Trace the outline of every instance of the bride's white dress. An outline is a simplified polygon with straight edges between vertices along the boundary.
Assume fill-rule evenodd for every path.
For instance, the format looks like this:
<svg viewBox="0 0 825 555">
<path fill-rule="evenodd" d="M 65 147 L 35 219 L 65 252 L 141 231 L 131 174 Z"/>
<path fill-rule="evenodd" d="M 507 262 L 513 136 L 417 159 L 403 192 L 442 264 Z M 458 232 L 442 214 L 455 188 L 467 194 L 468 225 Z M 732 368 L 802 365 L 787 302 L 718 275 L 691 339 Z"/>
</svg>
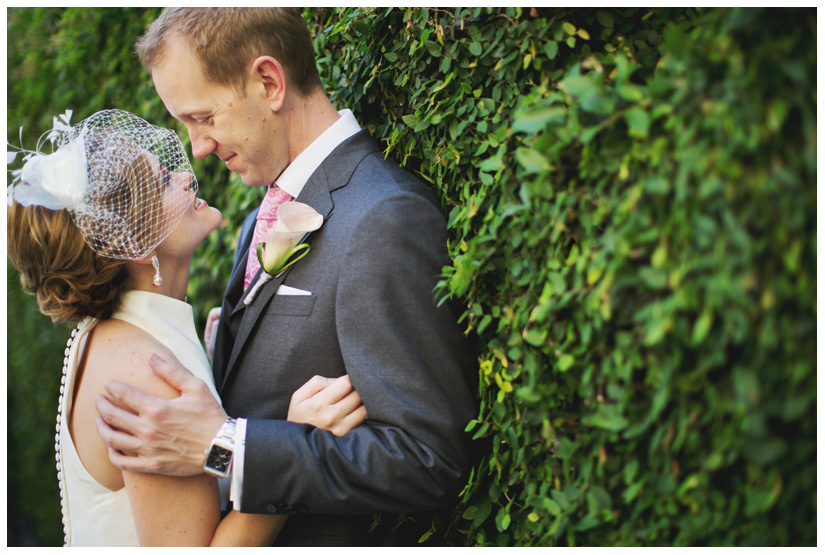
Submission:
<svg viewBox="0 0 825 555">
<path fill-rule="evenodd" d="M 80 324 L 68 348 L 64 366 L 65 374 L 59 409 L 58 478 L 60 483 L 65 542 L 69 546 L 139 546 L 138 538 L 126 490 L 112 491 L 95 481 L 83 465 L 75 448 L 68 425 L 68 417 L 71 412 L 81 340 L 99 321 L 89 318 Z M 209 361 L 196 333 L 192 307 L 188 304 L 166 296 L 144 291 L 129 291 L 123 295 L 121 307 L 112 317 L 132 324 L 147 332 L 172 351 L 181 364 L 207 383 L 217 399 Z"/>
</svg>

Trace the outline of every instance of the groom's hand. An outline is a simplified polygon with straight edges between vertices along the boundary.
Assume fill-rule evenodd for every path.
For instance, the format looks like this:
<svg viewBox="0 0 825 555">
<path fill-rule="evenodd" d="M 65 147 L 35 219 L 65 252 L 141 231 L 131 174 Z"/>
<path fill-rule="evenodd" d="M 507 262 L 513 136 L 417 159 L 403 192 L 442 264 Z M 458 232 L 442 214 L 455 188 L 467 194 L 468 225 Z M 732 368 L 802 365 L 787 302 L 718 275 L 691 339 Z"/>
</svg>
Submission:
<svg viewBox="0 0 825 555">
<path fill-rule="evenodd" d="M 99 415 L 96 420 L 99 434 L 109 449 L 109 458 L 114 465 L 124 471 L 153 473 L 174 476 L 188 476 L 203 473 L 204 453 L 227 416 L 204 382 L 179 365 L 170 363 L 153 354 L 150 365 L 156 375 L 180 392 L 180 397 L 168 400 L 147 395 L 121 382 L 109 381 L 104 385 L 109 397 L 97 395 L 95 401 Z"/>
</svg>

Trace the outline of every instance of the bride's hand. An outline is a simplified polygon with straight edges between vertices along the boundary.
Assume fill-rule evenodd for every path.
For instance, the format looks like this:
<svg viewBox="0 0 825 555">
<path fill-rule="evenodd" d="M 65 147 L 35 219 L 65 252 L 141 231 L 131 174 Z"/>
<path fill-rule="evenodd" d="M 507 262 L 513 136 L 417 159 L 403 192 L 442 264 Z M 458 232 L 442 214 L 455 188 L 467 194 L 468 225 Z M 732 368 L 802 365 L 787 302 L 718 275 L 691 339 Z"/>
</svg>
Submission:
<svg viewBox="0 0 825 555">
<path fill-rule="evenodd" d="M 320 376 L 315 376 L 295 392 L 292 396 L 288 413 L 287 420 L 298 423 L 305 423 L 330 431 L 334 434 L 340 436 L 361 425 L 366 417 L 366 410 L 359 395 L 350 382 L 347 375 L 337 378 L 327 378 Z"/>
</svg>

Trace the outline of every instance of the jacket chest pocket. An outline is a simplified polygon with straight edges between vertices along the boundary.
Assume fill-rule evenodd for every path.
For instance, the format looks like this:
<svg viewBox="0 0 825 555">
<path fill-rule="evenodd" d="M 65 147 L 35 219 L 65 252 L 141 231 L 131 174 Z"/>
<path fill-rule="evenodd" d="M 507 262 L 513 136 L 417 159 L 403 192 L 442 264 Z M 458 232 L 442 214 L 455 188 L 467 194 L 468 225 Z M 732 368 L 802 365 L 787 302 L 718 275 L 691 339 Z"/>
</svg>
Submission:
<svg viewBox="0 0 825 555">
<path fill-rule="evenodd" d="M 298 296 L 276 295 L 266 311 L 266 316 L 283 316 L 306 317 L 311 315 L 317 298 L 315 295 L 309 296 Z"/>
</svg>

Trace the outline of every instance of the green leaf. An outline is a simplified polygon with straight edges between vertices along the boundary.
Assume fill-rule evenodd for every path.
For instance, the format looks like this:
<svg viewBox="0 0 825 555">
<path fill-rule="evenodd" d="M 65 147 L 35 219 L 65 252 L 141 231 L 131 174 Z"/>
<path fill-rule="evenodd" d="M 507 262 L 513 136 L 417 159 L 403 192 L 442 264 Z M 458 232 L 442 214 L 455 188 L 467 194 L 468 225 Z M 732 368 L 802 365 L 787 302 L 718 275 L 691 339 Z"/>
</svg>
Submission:
<svg viewBox="0 0 825 555">
<path fill-rule="evenodd" d="M 591 94 L 583 95 L 580 99 L 582 108 L 586 111 L 598 114 L 610 114 L 614 111 L 616 102 L 614 98 L 605 94 L 600 90 L 596 90 Z"/>
<path fill-rule="evenodd" d="M 528 343 L 534 346 L 541 346 L 545 344 L 547 336 L 547 330 L 541 330 L 533 328 L 524 333 L 524 340 Z"/>
<path fill-rule="evenodd" d="M 543 398 L 541 394 L 527 387 L 521 387 L 516 390 L 516 395 L 520 398 L 529 403 L 536 403 L 540 402 Z"/>
<path fill-rule="evenodd" d="M 639 275 L 646 284 L 648 286 L 654 289 L 664 289 L 667 285 L 667 276 L 666 272 L 660 269 L 656 269 L 651 267 L 644 267 L 639 270 Z"/>
<path fill-rule="evenodd" d="M 693 328 L 692 337 L 692 343 L 695 345 L 702 343 L 713 325 L 713 312 L 709 308 L 705 308 L 702 313 L 696 321 Z"/>
<path fill-rule="evenodd" d="M 469 520 L 473 520 L 476 516 L 478 512 L 478 507 L 474 505 L 471 505 L 466 508 L 462 514 L 462 518 Z"/>
<path fill-rule="evenodd" d="M 647 346 L 652 346 L 658 344 L 665 336 L 672 326 L 672 323 L 669 318 L 658 318 L 651 321 L 646 334 L 642 342 Z"/>
<path fill-rule="evenodd" d="M 624 100 L 631 102 L 640 102 L 644 97 L 644 93 L 642 88 L 636 85 L 625 83 L 617 84 L 616 91 Z"/>
<path fill-rule="evenodd" d="M 608 405 L 602 404 L 599 409 L 595 414 L 588 415 L 582 418 L 582 424 L 588 426 L 600 428 L 615 432 L 620 431 L 627 427 L 628 421 L 619 411 L 615 405 Z"/>
<path fill-rule="evenodd" d="M 650 123 L 650 118 L 647 112 L 643 109 L 639 107 L 633 107 L 624 112 L 624 116 L 629 128 L 629 136 L 636 138 L 644 138 L 648 136 L 648 134 Z"/>
<path fill-rule="evenodd" d="M 501 531 L 505 531 L 509 527 L 511 519 L 510 515 L 506 507 L 502 507 L 498 512 L 495 520 L 497 528 Z"/>
<path fill-rule="evenodd" d="M 662 196 L 670 193 L 671 189 L 671 181 L 662 176 L 656 175 L 646 180 L 644 184 L 644 190 L 650 194 Z"/>
<path fill-rule="evenodd" d="M 296 263 L 308 254 L 310 250 L 310 245 L 306 243 L 302 243 L 292 248 L 274 267 L 267 270 L 267 273 L 276 277 L 289 267 Z M 258 245 L 258 256 L 263 266 L 263 262 L 261 256 L 261 244 Z"/>
<path fill-rule="evenodd" d="M 502 168 L 501 159 L 496 157 L 492 157 L 484 160 L 480 165 L 479 169 L 483 171 L 496 171 Z"/>
<path fill-rule="evenodd" d="M 566 115 L 566 109 L 561 107 L 536 106 L 518 112 L 515 114 L 512 125 L 513 130 L 531 134 L 543 129 L 547 126 L 553 124 L 559 124 L 564 122 Z"/>
<path fill-rule="evenodd" d="M 582 130 L 579 138 L 582 143 L 586 145 L 590 143 L 593 139 L 602 129 L 602 125 L 596 125 Z"/>
<path fill-rule="evenodd" d="M 558 53 L 558 43 L 555 41 L 549 41 L 544 48 L 544 52 L 548 59 L 553 60 L 555 59 Z"/>
<path fill-rule="evenodd" d="M 558 503 L 552 499 L 545 497 L 542 501 L 542 505 L 551 515 L 556 516 L 561 514 L 562 510 Z"/>
<path fill-rule="evenodd" d="M 562 81 L 559 86 L 568 93 L 574 96 L 581 96 L 594 93 L 598 91 L 598 87 L 592 78 L 585 76 L 571 76 Z"/>
<path fill-rule="evenodd" d="M 638 495 L 642 490 L 645 484 L 643 480 L 635 483 L 628 486 L 623 495 L 624 502 L 630 504 Z"/>
<path fill-rule="evenodd" d="M 441 46 L 439 43 L 427 40 L 428 41 L 424 41 L 424 45 L 430 55 L 434 57 L 441 57 Z"/>
<path fill-rule="evenodd" d="M 539 173 L 543 171 L 550 170 L 551 166 L 545 157 L 540 153 L 532 149 L 521 147 L 515 151 L 515 155 L 518 162 L 524 169 L 531 173 Z"/>
<path fill-rule="evenodd" d="M 564 354 L 558 359 L 557 366 L 558 370 L 562 372 L 566 371 L 575 363 L 575 359 L 572 355 L 568 354 Z"/>
<path fill-rule="evenodd" d="M 600 520 L 590 516 L 586 516 L 578 522 L 574 528 L 577 531 L 585 531 L 594 528 L 600 524 Z"/>
<path fill-rule="evenodd" d="M 363 20 L 359 19 L 353 19 L 352 22 L 353 29 L 355 30 L 358 35 L 366 35 L 369 33 L 370 29 L 369 25 Z"/>
<path fill-rule="evenodd" d="M 434 93 L 439 91 L 443 89 L 451 82 L 455 75 L 455 73 L 450 73 L 446 78 L 443 83 L 442 83 L 434 88 L 433 88 L 431 92 Z"/>
<path fill-rule="evenodd" d="M 419 538 L 418 543 L 422 543 L 426 541 L 433 533 L 434 531 L 431 529 L 426 532 Z"/>
<path fill-rule="evenodd" d="M 476 514 L 473 520 L 473 526 L 479 526 L 487 519 L 490 514 L 492 510 L 492 505 L 488 496 L 481 501 Z"/>
<path fill-rule="evenodd" d="M 602 487 L 597 485 L 593 485 L 588 493 L 588 495 L 593 501 L 599 510 L 605 510 L 609 511 L 612 507 L 612 501 L 608 492 Z"/>
<path fill-rule="evenodd" d="M 596 16 L 599 23 L 603 26 L 612 29 L 614 26 L 614 22 L 613 18 L 609 13 L 602 11 L 597 11 Z"/>
<path fill-rule="evenodd" d="M 489 314 L 485 314 L 478 326 L 477 332 L 481 334 L 491 322 L 493 317 Z"/>
</svg>

